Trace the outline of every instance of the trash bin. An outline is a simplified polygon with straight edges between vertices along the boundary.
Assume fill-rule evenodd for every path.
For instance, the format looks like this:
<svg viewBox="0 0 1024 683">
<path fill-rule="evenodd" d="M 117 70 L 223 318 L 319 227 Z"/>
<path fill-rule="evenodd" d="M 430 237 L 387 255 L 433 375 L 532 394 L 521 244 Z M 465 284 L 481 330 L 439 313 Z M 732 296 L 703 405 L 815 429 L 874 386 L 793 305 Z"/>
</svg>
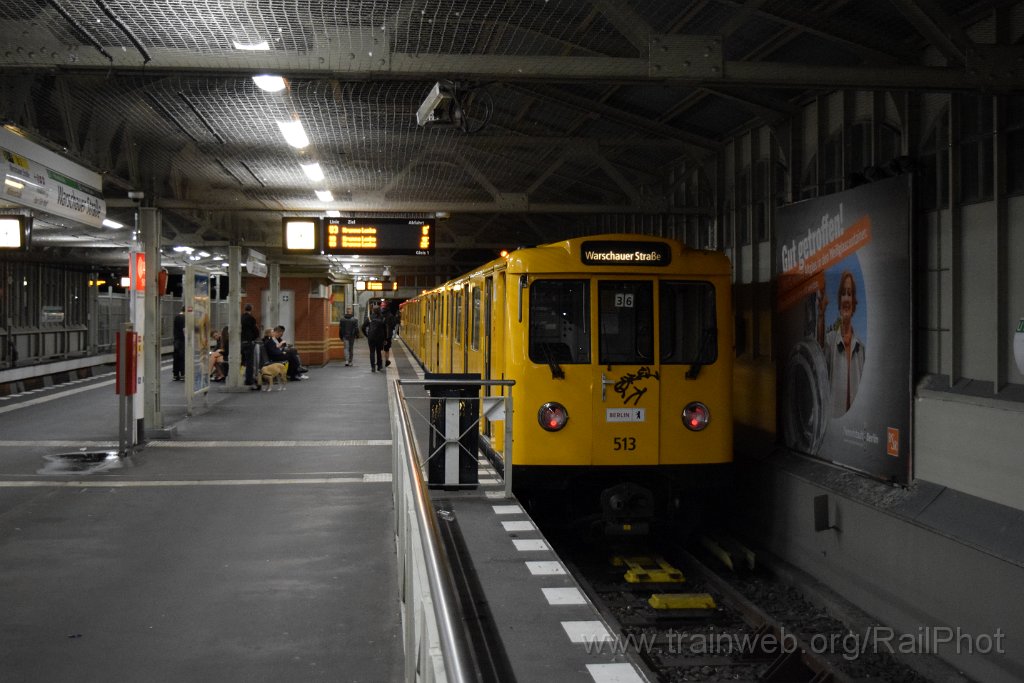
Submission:
<svg viewBox="0 0 1024 683">
<path fill-rule="evenodd" d="M 430 384 L 429 380 L 445 380 L 480 381 L 480 374 L 459 374 L 427 373 L 425 387 L 430 399 L 430 421 L 431 425 L 429 443 L 428 488 L 454 489 L 475 488 L 478 484 L 479 412 L 479 384 L 451 385 Z"/>
</svg>

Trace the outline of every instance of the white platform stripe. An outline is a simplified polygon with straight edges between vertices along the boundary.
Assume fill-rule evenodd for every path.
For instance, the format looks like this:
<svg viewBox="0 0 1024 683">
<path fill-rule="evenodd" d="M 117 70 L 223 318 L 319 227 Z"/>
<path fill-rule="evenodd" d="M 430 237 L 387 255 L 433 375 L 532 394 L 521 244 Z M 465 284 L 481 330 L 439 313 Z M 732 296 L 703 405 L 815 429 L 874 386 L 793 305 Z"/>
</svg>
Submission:
<svg viewBox="0 0 1024 683">
<path fill-rule="evenodd" d="M 503 498 L 505 495 L 504 491 L 485 491 L 485 497 L 492 499 Z"/>
<path fill-rule="evenodd" d="M 41 488 L 45 487 L 86 488 L 149 488 L 195 486 L 248 486 L 281 485 L 337 484 L 358 483 L 379 483 L 390 482 L 391 474 L 384 475 L 364 475 L 353 477 L 340 477 L 277 479 L 219 480 L 153 480 L 139 481 L 107 480 L 103 481 L 93 480 L 84 481 L 56 480 L 0 481 L 0 488 Z M 386 476 L 387 479 L 370 479 L 376 476 Z"/>
<path fill-rule="evenodd" d="M 580 590 L 574 587 L 567 587 L 563 588 L 542 588 L 542 591 L 549 605 L 555 606 L 568 605 L 586 605 L 587 601 Z"/>
<path fill-rule="evenodd" d="M 4 413 L 48 402 L 69 396 L 99 388 L 110 386 L 114 384 L 114 380 L 98 382 L 90 385 L 57 392 L 49 395 L 27 400 L 16 404 L 0 408 L 0 413 Z"/>
<path fill-rule="evenodd" d="M 645 683 L 645 679 L 643 678 L 632 664 L 624 663 L 611 663 L 609 664 L 587 664 L 587 669 L 595 683 Z"/>
<path fill-rule="evenodd" d="M 613 637 L 604 624 L 600 621 L 566 621 L 561 623 L 571 642 L 576 643 L 612 642 Z"/>
<path fill-rule="evenodd" d="M 522 514 L 524 511 L 519 505 L 515 504 L 509 505 L 496 505 L 492 506 L 495 513 L 499 515 L 514 514 Z"/>
<path fill-rule="evenodd" d="M 529 561 L 525 563 L 531 575 L 551 576 L 549 575 L 565 575 L 566 571 L 558 561 Z"/>
<path fill-rule="evenodd" d="M 379 440 L 297 440 L 291 441 L 285 440 L 263 441 L 188 441 L 166 440 L 154 440 L 147 443 L 146 448 L 188 448 L 279 447 L 340 447 L 355 446 L 359 447 L 378 446 L 391 446 L 393 442 L 389 439 L 381 439 Z"/>
<path fill-rule="evenodd" d="M 32 446 L 55 448 L 74 448 L 77 450 L 81 448 L 90 449 L 117 449 L 120 445 L 115 441 L 93 441 L 71 440 L 35 440 L 31 441 L 15 440 L 9 441 L 0 441 L 0 447 L 34 447 Z"/>
<path fill-rule="evenodd" d="M 545 540 L 541 539 L 514 539 L 513 543 L 517 550 L 521 552 L 538 551 L 549 551 L 551 550 Z"/>
<path fill-rule="evenodd" d="M 502 523 L 503 528 L 508 532 L 521 531 L 533 531 L 537 529 L 531 521 L 507 521 Z"/>
</svg>

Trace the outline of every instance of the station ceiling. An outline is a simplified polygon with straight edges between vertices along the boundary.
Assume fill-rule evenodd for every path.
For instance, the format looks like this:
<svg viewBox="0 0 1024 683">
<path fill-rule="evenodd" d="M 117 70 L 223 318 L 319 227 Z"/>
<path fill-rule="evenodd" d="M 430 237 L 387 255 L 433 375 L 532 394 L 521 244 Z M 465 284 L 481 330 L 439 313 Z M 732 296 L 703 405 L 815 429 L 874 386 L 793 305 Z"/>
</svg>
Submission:
<svg viewBox="0 0 1024 683">
<path fill-rule="evenodd" d="M 166 245 L 188 245 L 214 253 L 231 243 L 254 247 L 294 268 L 318 259 L 281 256 L 281 216 L 302 215 L 441 217 L 434 256 L 381 258 L 397 271 L 430 273 L 473 266 L 502 249 L 584 233 L 594 215 L 663 215 L 701 209 L 668 204 L 665 195 L 646 189 L 664 182 L 670 169 L 698 165 L 719 153 L 725 141 L 753 124 L 787 121 L 810 98 L 839 88 L 936 91 L 1021 90 L 1024 50 L 964 30 L 1001 12 L 1021 14 L 1020 2 L 943 0 L 358 0 L 339 2 L 271 0 L 0 0 L 0 104 L 4 120 L 32 139 L 103 175 L 109 217 L 129 225 L 139 202 L 161 208 Z M 33 244 L 48 257 L 124 263 L 129 231 L 87 228 L 37 217 Z M 416 114 L 438 82 L 447 96 L 439 112 L 455 119 L 419 126 Z M 310 144 L 301 150 L 287 144 L 277 122 L 300 120 Z M 271 93 L 256 86 L 253 75 L 281 75 L 285 89 Z M 324 180 L 312 181 L 299 164 L 319 162 Z M 932 66 L 920 66 L 927 47 L 936 57 Z M 332 201 L 318 200 L 317 189 L 332 191 Z"/>
</svg>

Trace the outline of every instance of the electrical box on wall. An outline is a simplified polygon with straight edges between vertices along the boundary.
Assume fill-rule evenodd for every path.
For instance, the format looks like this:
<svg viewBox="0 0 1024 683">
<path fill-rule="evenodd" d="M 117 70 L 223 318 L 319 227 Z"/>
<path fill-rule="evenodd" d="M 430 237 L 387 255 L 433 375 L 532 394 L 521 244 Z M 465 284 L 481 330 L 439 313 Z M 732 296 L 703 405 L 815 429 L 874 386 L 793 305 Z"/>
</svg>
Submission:
<svg viewBox="0 0 1024 683">
<path fill-rule="evenodd" d="M 314 298 L 327 299 L 330 295 L 330 288 L 328 285 L 320 284 L 313 284 L 311 287 L 309 297 Z"/>
</svg>

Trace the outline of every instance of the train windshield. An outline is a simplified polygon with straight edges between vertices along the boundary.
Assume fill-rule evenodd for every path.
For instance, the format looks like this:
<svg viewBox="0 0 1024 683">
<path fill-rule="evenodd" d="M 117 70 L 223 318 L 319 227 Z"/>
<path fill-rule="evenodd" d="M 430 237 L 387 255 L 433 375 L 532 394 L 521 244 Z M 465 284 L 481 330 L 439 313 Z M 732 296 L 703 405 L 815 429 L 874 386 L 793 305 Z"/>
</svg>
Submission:
<svg viewBox="0 0 1024 683">
<path fill-rule="evenodd" d="M 683 364 L 706 365 L 717 361 L 717 334 L 714 287 L 708 282 L 662 282 L 660 286 L 660 330 L 661 362 L 668 364 Z"/>
<path fill-rule="evenodd" d="M 589 282 L 585 280 L 537 280 L 530 286 L 529 315 L 529 353 L 531 361 L 553 365 L 562 364 L 584 364 L 590 362 L 589 297 Z"/>
<path fill-rule="evenodd" d="M 654 359 L 653 346 L 653 289 L 651 281 L 599 281 L 598 286 L 600 335 L 599 340 L 599 364 L 639 364 L 652 363 Z"/>
</svg>

